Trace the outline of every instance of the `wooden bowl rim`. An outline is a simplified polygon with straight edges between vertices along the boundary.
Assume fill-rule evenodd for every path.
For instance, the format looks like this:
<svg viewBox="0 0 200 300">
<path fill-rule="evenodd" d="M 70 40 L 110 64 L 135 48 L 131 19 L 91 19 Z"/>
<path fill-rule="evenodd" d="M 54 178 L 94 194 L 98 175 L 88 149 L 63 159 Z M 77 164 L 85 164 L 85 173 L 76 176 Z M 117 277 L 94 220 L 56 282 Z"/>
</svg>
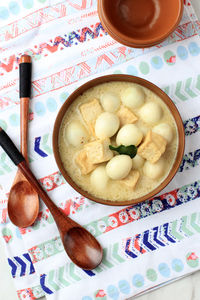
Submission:
<svg viewBox="0 0 200 300">
<path fill-rule="evenodd" d="M 142 40 L 129 36 L 118 30 L 116 28 L 113 24 L 109 19 L 109 17 L 105 14 L 104 7 L 104 1 L 108 1 L 106 0 L 98 0 L 98 13 L 101 23 L 108 33 L 112 38 L 120 43 L 129 47 L 140 48 L 145 48 L 153 46 L 159 44 L 165 40 L 177 27 L 179 24 L 183 15 L 184 5 L 184 0 L 173 0 L 180 2 L 180 9 L 176 19 L 174 20 L 175 22 L 173 26 L 168 30 L 164 31 L 164 33 L 156 38 L 152 38 L 146 39 L 142 42 Z"/>
<path fill-rule="evenodd" d="M 75 190 L 85 197 L 91 200 L 101 204 L 115 206 L 120 206 L 131 205 L 143 202 L 153 197 L 166 187 L 173 178 L 178 170 L 182 160 L 184 152 L 185 142 L 185 135 L 183 123 L 179 112 L 175 105 L 166 93 L 165 93 L 158 87 L 152 83 L 144 79 L 134 76 L 122 74 L 114 74 L 112 75 L 107 75 L 95 78 L 89 81 L 82 85 L 73 92 L 66 100 L 63 104 L 58 113 L 54 124 L 53 135 L 53 151 L 56 162 L 61 173 L 64 177 L 68 184 L 72 186 Z M 72 180 L 70 176 L 65 169 L 62 163 L 59 152 L 58 141 L 60 126 L 62 122 L 64 116 L 68 108 L 75 99 L 85 91 L 93 87 L 102 83 L 110 82 L 113 81 L 124 81 L 139 84 L 149 89 L 161 98 L 167 106 L 172 114 L 176 123 L 177 128 L 178 132 L 178 148 L 175 161 L 168 175 L 160 185 L 156 187 L 153 191 L 141 197 L 135 199 L 124 201 L 114 201 L 101 199 L 94 196 L 85 191 L 81 188 Z"/>
</svg>

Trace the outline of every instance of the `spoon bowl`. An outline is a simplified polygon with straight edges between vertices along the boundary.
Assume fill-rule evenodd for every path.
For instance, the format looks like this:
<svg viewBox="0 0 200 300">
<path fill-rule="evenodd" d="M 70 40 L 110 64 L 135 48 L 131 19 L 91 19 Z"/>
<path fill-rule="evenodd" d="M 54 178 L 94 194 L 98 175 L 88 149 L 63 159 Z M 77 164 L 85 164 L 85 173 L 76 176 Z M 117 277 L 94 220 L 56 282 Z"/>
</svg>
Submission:
<svg viewBox="0 0 200 300">
<path fill-rule="evenodd" d="M 82 268 L 89 270 L 94 269 L 94 268 L 101 263 L 103 253 L 102 248 L 98 242 L 88 231 L 83 228 L 79 227 L 74 227 L 70 229 L 69 229 L 63 237 L 63 244 L 66 251 L 71 260 L 77 265 L 78 265 Z M 76 256 L 73 254 L 76 253 Z"/>
<path fill-rule="evenodd" d="M 34 220 L 37 218 L 39 207 L 39 201 L 35 201 L 35 198 L 39 196 L 37 194 L 34 190 L 24 177 L 18 169 L 16 177 L 18 178 L 18 180 L 13 186 L 9 194 L 8 209 L 9 218 L 13 224 L 17 224 L 17 226 L 23 228 L 32 225 Z"/>
</svg>

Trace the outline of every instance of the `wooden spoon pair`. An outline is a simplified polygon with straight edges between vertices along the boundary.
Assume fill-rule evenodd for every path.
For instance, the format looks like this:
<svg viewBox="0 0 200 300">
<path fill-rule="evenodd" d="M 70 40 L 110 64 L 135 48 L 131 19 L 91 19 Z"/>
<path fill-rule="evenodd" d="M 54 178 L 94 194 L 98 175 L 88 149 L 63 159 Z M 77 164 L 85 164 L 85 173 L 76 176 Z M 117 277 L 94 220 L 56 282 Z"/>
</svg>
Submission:
<svg viewBox="0 0 200 300">
<path fill-rule="evenodd" d="M 8 212 L 11 220 L 16 226 L 25 227 L 31 225 L 35 220 L 38 214 L 39 204 L 38 194 L 40 196 L 50 211 L 58 227 L 65 250 L 72 261 L 81 268 L 89 270 L 96 268 L 101 263 L 103 254 L 102 248 L 97 240 L 85 229 L 64 214 L 52 201 L 40 185 L 26 163 L 27 157 L 27 130 L 28 108 L 28 103 L 30 95 L 31 69 L 31 60 L 29 56 L 22 56 L 20 63 L 20 92 L 21 114 L 22 118 L 21 125 L 21 148 L 22 155 L 18 150 L 9 137 L 1 127 L 0 130 L 0 144 L 5 151 L 18 168 L 17 174 L 15 178 L 14 183 L 10 192 L 8 204 Z"/>
</svg>

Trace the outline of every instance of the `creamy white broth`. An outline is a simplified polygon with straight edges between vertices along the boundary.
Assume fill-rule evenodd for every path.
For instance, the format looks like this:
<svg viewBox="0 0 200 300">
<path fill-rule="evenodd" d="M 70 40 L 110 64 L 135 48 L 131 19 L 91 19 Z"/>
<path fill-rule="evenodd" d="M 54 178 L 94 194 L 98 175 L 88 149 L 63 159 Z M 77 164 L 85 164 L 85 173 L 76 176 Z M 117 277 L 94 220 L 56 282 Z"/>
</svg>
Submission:
<svg viewBox="0 0 200 300">
<path fill-rule="evenodd" d="M 62 162 L 69 175 L 70 175 L 74 182 L 84 190 L 97 197 L 102 199 L 116 201 L 126 201 L 143 196 L 154 189 L 167 177 L 176 157 L 178 140 L 177 128 L 173 117 L 168 108 L 165 104 L 158 96 L 148 89 L 140 86 L 146 95 L 143 106 L 150 101 L 158 104 L 162 108 L 163 114 L 161 120 L 153 124 L 146 124 L 139 116 L 139 111 L 142 107 L 131 109 L 131 110 L 139 119 L 133 124 L 141 129 L 144 135 L 155 126 L 161 123 L 166 123 L 171 126 L 173 133 L 173 140 L 167 144 L 166 150 L 162 156 L 161 156 L 164 161 L 164 173 L 159 179 L 151 179 L 144 175 L 143 168 L 139 168 L 140 176 L 138 181 L 134 189 L 126 186 L 118 180 L 108 180 L 106 188 L 101 190 L 92 185 L 90 180 L 91 174 L 86 175 L 82 175 L 80 170 L 75 161 L 75 157 L 83 147 L 83 143 L 75 147 L 68 143 L 65 136 L 65 128 L 72 122 L 77 121 L 81 122 L 87 131 L 88 128 L 83 119 L 79 109 L 80 105 L 89 102 L 95 98 L 99 100 L 99 104 L 101 98 L 106 92 L 111 93 L 115 93 L 120 99 L 126 89 L 137 86 L 137 84 L 126 82 L 108 82 L 96 86 L 86 91 L 73 102 L 68 109 L 64 117 L 60 128 L 59 137 L 59 150 Z M 88 134 L 87 143 L 96 140 L 96 138 L 90 134 L 88 129 Z M 116 135 L 110 138 L 113 146 L 115 144 Z M 102 163 L 96 166 L 106 166 L 107 162 Z M 118 153 L 113 152 L 115 156 Z"/>
</svg>

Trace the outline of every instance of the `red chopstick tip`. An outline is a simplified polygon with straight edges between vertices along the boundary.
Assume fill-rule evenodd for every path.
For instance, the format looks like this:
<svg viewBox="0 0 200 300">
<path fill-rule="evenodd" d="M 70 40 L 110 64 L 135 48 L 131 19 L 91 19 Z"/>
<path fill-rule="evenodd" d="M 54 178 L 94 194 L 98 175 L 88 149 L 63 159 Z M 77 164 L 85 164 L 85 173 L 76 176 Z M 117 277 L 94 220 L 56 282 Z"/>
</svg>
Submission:
<svg viewBox="0 0 200 300">
<path fill-rule="evenodd" d="M 19 63 L 31 63 L 31 56 L 25 54 L 21 56 L 20 59 Z"/>
</svg>

